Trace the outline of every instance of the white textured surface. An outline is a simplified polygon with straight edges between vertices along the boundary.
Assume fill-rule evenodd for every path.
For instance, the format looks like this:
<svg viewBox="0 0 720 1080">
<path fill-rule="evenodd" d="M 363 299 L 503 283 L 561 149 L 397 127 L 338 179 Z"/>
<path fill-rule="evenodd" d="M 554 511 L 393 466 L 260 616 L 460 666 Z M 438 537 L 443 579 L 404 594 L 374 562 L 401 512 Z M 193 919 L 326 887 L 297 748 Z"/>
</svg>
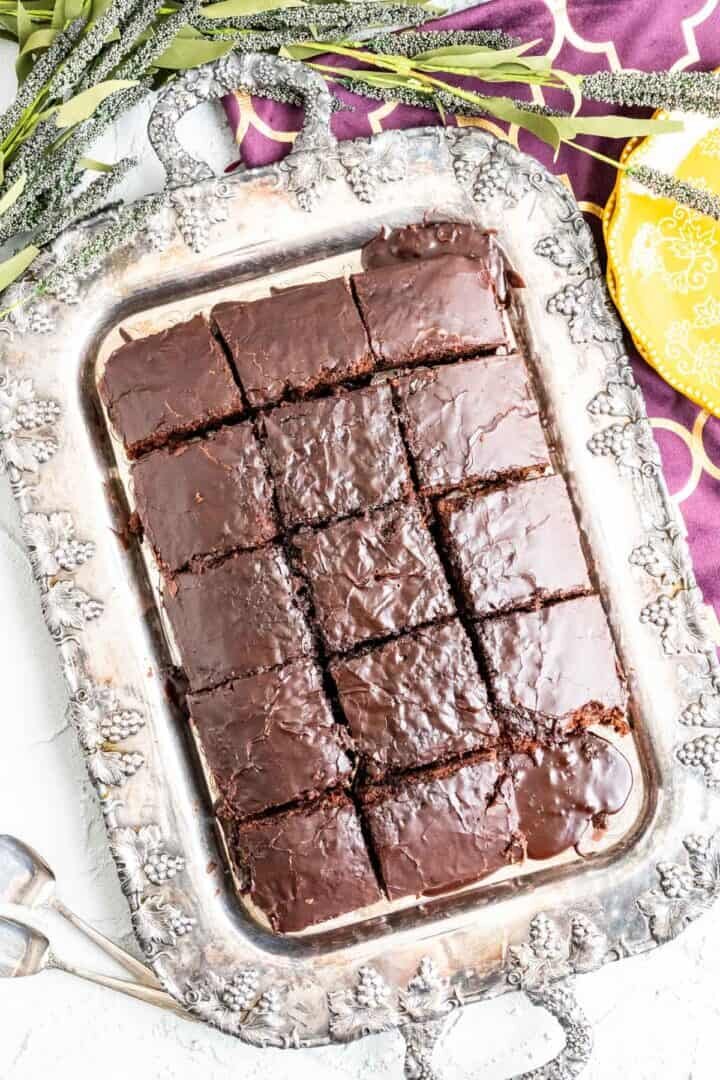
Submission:
<svg viewBox="0 0 720 1080">
<path fill-rule="evenodd" d="M 104 844 L 102 824 L 75 740 L 64 719 L 66 697 L 54 649 L 42 624 L 36 592 L 22 547 L 15 510 L 6 483 L 0 479 L 0 678 L 3 689 L 3 737 L 0 752 L 0 832 L 16 833 L 42 851 L 58 873 L 62 899 L 108 934 L 128 944 L 131 940 L 128 913 Z M 397 1035 L 380 1036 L 347 1047 L 297 1052 L 255 1051 L 228 1038 L 57 972 L 0 985 L 0 1080 L 36 1080 L 47 1075 L 78 1080 L 102 1075 L 103 1080 L 180 1080 L 225 1080 L 239 1075 L 248 1080 L 343 1080 L 398 1080 L 402 1075 L 402 1043 Z M 720 915 L 717 911 L 689 929 L 680 940 L 651 955 L 613 966 L 578 982 L 579 997 L 595 1027 L 596 1051 L 586 1080 L 604 1080 L 624 1074 L 633 1080 L 709 1080 L 719 1075 L 713 1038 L 720 1014 L 713 961 L 720 948 Z M 560 1036 L 547 1018 L 515 995 L 466 1010 L 449 1043 L 443 1075 L 449 1080 L 503 1080 L 548 1058 L 557 1048 Z M 142 151 L 144 163 L 127 190 L 135 196 L 159 184 L 163 172 L 144 142 L 144 112 L 124 121 L 122 139 L 108 138 L 94 155 L 114 161 L 121 153 Z M 54 917 L 36 917 L 61 954 L 92 966 L 104 962 Z M 209 109 L 184 123 L 188 139 L 198 130 L 211 161 L 228 161 L 228 141 Z M 11 47 L 0 42 L 0 109 L 11 97 L 13 84 Z M 208 146 L 208 129 L 218 132 L 212 146 Z"/>
</svg>

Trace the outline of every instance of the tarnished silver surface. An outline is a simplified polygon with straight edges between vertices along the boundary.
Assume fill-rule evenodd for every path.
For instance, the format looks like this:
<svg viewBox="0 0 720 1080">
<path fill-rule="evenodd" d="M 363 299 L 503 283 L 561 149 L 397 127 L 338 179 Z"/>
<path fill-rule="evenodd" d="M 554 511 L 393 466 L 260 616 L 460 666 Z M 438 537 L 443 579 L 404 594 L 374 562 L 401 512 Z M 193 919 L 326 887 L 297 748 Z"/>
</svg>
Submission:
<svg viewBox="0 0 720 1080">
<path fill-rule="evenodd" d="M 720 671 L 704 630 L 700 601 L 677 513 L 667 496 L 643 401 L 623 352 L 621 329 L 608 301 L 589 232 L 570 193 L 535 161 L 478 129 L 420 129 L 337 146 L 326 133 L 317 153 L 304 142 L 283 164 L 174 190 L 147 230 L 80 280 L 69 278 L 61 295 L 34 296 L 32 278 L 13 288 L 11 301 L 23 301 L 0 326 L 0 452 L 17 499 L 49 629 L 60 651 L 72 698 L 72 717 L 105 813 L 111 847 L 143 952 L 169 991 L 200 1018 L 255 1045 L 294 1046 L 342 1041 L 398 1026 L 408 1042 L 407 1076 L 431 1078 L 433 1048 L 458 1006 L 519 987 L 554 1014 L 566 1032 L 566 1046 L 554 1062 L 530 1075 L 563 1079 L 579 1075 L 590 1054 L 591 1038 L 567 978 L 663 943 L 707 909 L 720 891 L 720 860 L 715 836 L 720 816 Z M 135 554 L 121 543 L 111 451 L 95 406 L 95 358 L 109 330 L 132 315 L 359 248 L 380 227 L 418 220 L 426 211 L 499 229 L 501 243 L 529 285 L 513 315 L 543 389 L 546 407 L 594 558 L 602 593 L 631 686 L 643 794 L 633 826 L 607 851 L 356 922 L 291 938 L 276 938 L 248 917 L 225 882 L 208 811 L 161 677 L 156 618 Z M 253 90 L 253 58 L 241 58 L 231 71 L 214 66 L 191 73 L 155 111 L 172 116 L 209 95 L 195 88 L 230 78 Z M 96 221 L 62 237 L 33 274 L 68 258 Z M 153 125 L 153 142 L 165 157 L 170 120 Z"/>
</svg>

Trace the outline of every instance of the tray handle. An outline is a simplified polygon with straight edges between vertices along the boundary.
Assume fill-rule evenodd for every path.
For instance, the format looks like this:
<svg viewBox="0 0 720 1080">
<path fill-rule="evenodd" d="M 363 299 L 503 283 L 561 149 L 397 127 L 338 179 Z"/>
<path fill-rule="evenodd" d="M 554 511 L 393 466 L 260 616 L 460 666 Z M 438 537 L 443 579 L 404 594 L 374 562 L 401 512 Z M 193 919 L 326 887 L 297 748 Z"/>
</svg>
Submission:
<svg viewBox="0 0 720 1080">
<path fill-rule="evenodd" d="M 148 122 L 148 136 L 150 143 L 165 169 L 168 188 L 175 188 L 214 178 L 215 174 L 207 163 L 192 157 L 182 146 L 176 135 L 176 125 L 185 114 L 203 102 L 219 99 L 235 90 L 241 90 L 282 103 L 300 105 L 304 108 L 303 124 L 288 158 L 298 159 L 309 152 L 330 151 L 330 158 L 334 158 L 336 141 L 330 130 L 330 120 L 334 108 L 333 99 L 322 77 L 302 64 L 270 55 L 253 53 L 241 54 L 231 53 L 221 59 L 188 71 L 160 92 Z"/>
<path fill-rule="evenodd" d="M 590 1059 L 593 1047 L 592 1028 L 577 1000 L 571 983 L 567 980 L 524 991 L 532 1004 L 545 1009 L 557 1020 L 565 1034 L 565 1046 L 552 1060 L 537 1068 L 517 1076 L 513 1080 L 573 1080 L 581 1074 Z M 435 1065 L 438 1049 L 458 1018 L 458 1009 L 438 1019 L 404 1025 L 399 1029 L 406 1043 L 405 1080 L 443 1080 Z"/>
</svg>

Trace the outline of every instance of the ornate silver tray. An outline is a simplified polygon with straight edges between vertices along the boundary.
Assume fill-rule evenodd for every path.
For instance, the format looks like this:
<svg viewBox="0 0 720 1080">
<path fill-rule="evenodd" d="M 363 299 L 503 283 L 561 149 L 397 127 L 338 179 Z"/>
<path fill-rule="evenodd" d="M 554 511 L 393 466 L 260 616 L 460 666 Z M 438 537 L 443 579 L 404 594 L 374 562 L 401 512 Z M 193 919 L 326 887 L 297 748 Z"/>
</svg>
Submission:
<svg viewBox="0 0 720 1080">
<path fill-rule="evenodd" d="M 337 145 L 329 131 L 331 101 L 323 82 L 310 72 L 267 57 L 231 57 L 185 76 L 161 97 L 150 121 L 150 137 L 168 170 L 168 197 L 146 227 L 113 256 L 73 274 L 73 252 L 109 215 L 64 235 L 9 297 L 14 309 L 0 325 L 0 455 L 19 505 L 49 630 L 58 646 L 70 690 L 72 715 L 105 815 L 110 843 L 141 948 L 169 991 L 194 1015 L 255 1045 L 310 1046 L 399 1027 L 407 1042 L 406 1075 L 431 1079 L 435 1046 L 462 1004 L 519 988 L 553 1013 L 566 1031 L 566 1044 L 556 1060 L 528 1075 L 561 1078 L 578 1076 L 591 1054 L 591 1032 L 574 997 L 568 977 L 662 944 L 709 907 L 720 890 L 720 856 L 714 835 L 720 819 L 720 669 L 703 627 L 701 603 L 677 515 L 668 498 L 644 405 L 623 350 L 620 326 L 609 305 L 590 235 L 572 195 L 536 162 L 482 130 L 431 128 Z M 522 870 L 475 888 L 295 937 L 275 937 L 246 914 L 228 883 L 199 779 L 163 683 L 156 611 L 138 553 L 123 544 L 117 461 L 96 403 L 96 364 L 121 323 L 147 329 L 209 304 L 221 289 L 252 291 L 271 274 L 273 282 L 355 265 L 358 248 L 380 228 L 421 219 L 426 212 L 497 228 L 502 243 L 529 286 L 512 312 L 513 325 L 542 384 L 545 406 L 590 546 L 610 620 L 632 688 L 634 731 L 636 794 L 631 811 L 593 855 Z M 290 156 L 280 165 L 217 179 L 177 143 L 174 126 L 185 110 L 236 87 L 306 105 L 306 123 Z M 37 294 L 34 282 L 54 268 L 52 293 Z"/>
</svg>

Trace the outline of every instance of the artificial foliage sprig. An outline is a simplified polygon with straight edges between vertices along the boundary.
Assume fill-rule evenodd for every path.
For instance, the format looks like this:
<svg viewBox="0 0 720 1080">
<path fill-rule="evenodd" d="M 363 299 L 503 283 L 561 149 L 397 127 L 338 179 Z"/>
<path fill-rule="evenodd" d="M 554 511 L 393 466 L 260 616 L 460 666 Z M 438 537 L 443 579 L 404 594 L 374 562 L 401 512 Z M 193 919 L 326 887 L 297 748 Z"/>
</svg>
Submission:
<svg viewBox="0 0 720 1080">
<path fill-rule="evenodd" d="M 425 23 L 440 11 L 426 0 L 214 0 L 0 0 L 0 34 L 18 40 L 18 91 L 14 102 L 0 119 L 0 245 L 11 245 L 11 256 L 0 264 L 0 292 L 30 265 L 41 249 L 62 231 L 108 205 L 119 182 L 135 164 L 131 158 L 110 165 L 92 160 L 92 147 L 109 126 L 176 74 L 233 51 L 279 54 L 320 71 L 331 86 L 339 84 L 370 97 L 416 105 L 446 114 L 488 117 L 519 126 L 557 151 L 564 145 L 585 151 L 621 169 L 625 166 L 576 141 L 585 134 L 618 138 L 677 130 L 680 122 L 666 117 L 581 116 L 583 98 L 615 105 L 698 112 L 720 117 L 720 82 L 707 73 L 621 72 L 582 76 L 554 67 L 549 57 L 530 54 L 537 43 L 521 43 L 500 30 L 456 31 L 423 29 Z M 640 184 L 709 216 L 720 217 L 720 199 L 644 166 L 627 169 Z M 114 225 L 93 233 L 86 256 L 80 251 L 77 265 L 86 267 L 123 240 L 155 203 L 118 210 Z M 566 109 L 539 104 L 492 89 L 497 83 L 562 91 L 568 100 Z M 62 286 L 62 274 L 57 272 L 54 286 Z M 472 80 L 472 90 L 455 79 Z"/>
</svg>

